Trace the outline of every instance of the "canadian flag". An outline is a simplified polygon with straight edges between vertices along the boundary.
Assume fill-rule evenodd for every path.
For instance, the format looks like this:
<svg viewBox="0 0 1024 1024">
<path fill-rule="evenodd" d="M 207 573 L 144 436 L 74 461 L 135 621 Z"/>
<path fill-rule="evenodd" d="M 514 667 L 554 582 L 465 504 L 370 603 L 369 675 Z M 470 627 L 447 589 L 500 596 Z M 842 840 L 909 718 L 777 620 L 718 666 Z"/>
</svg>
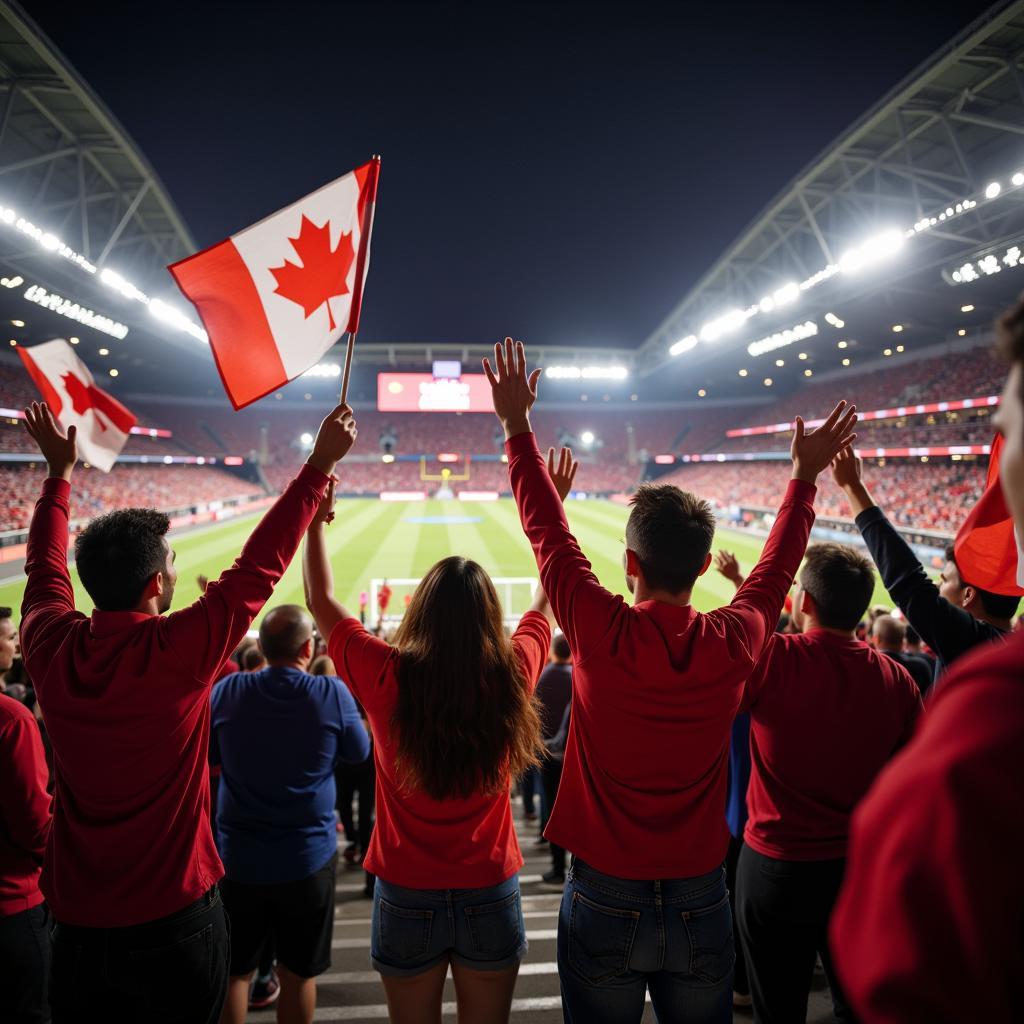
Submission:
<svg viewBox="0 0 1024 1024">
<path fill-rule="evenodd" d="M 209 336 L 211 348 L 227 393 L 236 410 L 257 400 L 307 371 L 347 332 L 356 333 L 367 267 L 380 161 L 375 159 L 235 235 L 168 268 L 186 297 L 194 304 Z"/>
<path fill-rule="evenodd" d="M 970 584 L 993 593 L 1011 596 L 1024 596 L 1024 546 L 1016 532 L 1000 485 L 999 465 L 1003 439 L 999 434 L 992 443 L 985 491 L 963 524 L 955 539 L 954 550 L 961 578 Z"/>
<path fill-rule="evenodd" d="M 34 383 L 53 414 L 65 430 L 72 425 L 77 426 L 77 445 L 80 459 L 108 473 L 125 445 L 132 427 L 137 423 L 136 416 L 114 398 L 95 385 L 92 375 L 67 341 L 56 339 L 28 348 L 18 347 L 17 351 Z"/>
</svg>

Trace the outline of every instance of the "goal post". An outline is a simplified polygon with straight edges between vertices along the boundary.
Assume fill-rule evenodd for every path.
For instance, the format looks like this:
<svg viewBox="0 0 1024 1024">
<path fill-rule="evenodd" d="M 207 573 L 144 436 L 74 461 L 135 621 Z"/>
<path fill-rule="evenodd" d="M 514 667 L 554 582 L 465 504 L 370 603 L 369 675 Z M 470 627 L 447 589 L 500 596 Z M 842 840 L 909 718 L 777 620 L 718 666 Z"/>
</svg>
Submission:
<svg viewBox="0 0 1024 1024">
<path fill-rule="evenodd" d="M 506 625 L 514 628 L 525 611 L 529 608 L 539 581 L 533 577 L 492 577 L 503 611 L 503 618 Z M 404 616 L 406 608 L 406 598 L 410 597 L 420 582 L 421 578 L 398 578 L 388 577 L 386 581 L 392 592 L 382 620 L 385 626 L 396 626 Z M 372 578 L 369 587 L 367 614 L 367 625 L 376 625 L 380 618 L 379 599 L 385 578 Z"/>
</svg>

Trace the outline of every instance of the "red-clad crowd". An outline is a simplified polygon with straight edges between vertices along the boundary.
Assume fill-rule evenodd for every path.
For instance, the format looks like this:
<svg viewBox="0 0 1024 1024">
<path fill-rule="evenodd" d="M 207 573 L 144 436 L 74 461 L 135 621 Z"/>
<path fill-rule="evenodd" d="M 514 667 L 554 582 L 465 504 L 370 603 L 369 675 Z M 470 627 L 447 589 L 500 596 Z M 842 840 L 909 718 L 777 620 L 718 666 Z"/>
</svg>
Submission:
<svg viewBox="0 0 1024 1024">
<path fill-rule="evenodd" d="M 77 612 L 66 560 L 73 506 L 114 500 L 76 470 L 77 448 L 44 404 L 26 410 L 26 432 L 47 466 L 31 516 L 19 636 L 23 679 L 0 698 L 0 964 L 15 967 L 0 988 L 2 1020 L 241 1022 L 266 950 L 276 962 L 281 1024 L 313 1021 L 317 978 L 330 968 L 336 869 L 335 774 L 345 763 L 375 780 L 377 827 L 359 840 L 372 884 L 370 961 L 380 976 L 393 1022 L 438 1020 L 447 972 L 452 971 L 460 1020 L 508 1021 L 526 943 L 510 795 L 513 782 L 553 759 L 543 771 L 553 869 L 544 880 L 562 890 L 556 946 L 563 1015 L 567 1022 L 640 1022 L 648 998 L 658 1019 L 726 1024 L 736 1005 L 752 1005 L 756 1022 L 803 1021 L 816 960 L 822 960 L 837 1019 L 883 1024 L 1015 1021 L 1024 941 L 1020 876 L 1024 633 L 1010 634 L 1019 599 L 1011 555 L 984 571 L 952 547 L 936 584 L 893 523 L 906 500 L 944 508 L 943 526 L 963 519 L 982 487 L 975 463 L 862 465 L 855 407 L 840 399 L 816 430 L 797 419 L 785 481 L 776 465 L 693 465 L 635 489 L 625 530 L 623 568 L 630 601 L 603 588 L 570 528 L 562 503 L 601 463 L 579 463 L 567 447 L 546 460 L 534 434 L 539 371 L 528 372 L 523 344 L 507 339 L 485 363 L 506 460 L 485 472 L 506 474 L 541 580 L 531 608 L 508 636 L 494 584 L 481 566 L 454 553 L 438 562 L 417 586 L 396 633 L 385 641 L 336 598 L 328 538 L 347 529 L 332 509 L 359 432 L 351 408 L 341 404 L 323 420 L 304 461 L 229 568 L 190 606 L 171 612 L 177 574 L 158 486 L 139 492 L 143 504 L 95 517 L 74 539 L 77 572 L 96 610 Z M 988 492 L 1024 532 L 1024 302 L 1002 318 L 1001 492 Z M 727 551 L 713 555 L 716 514 L 705 493 L 724 505 L 743 503 L 753 480 L 774 513 L 761 559 L 746 572 Z M 260 654 L 240 667 L 230 659 L 303 542 L 305 606 L 278 605 L 260 621 Z M 816 512 L 834 507 L 850 517 L 863 545 L 808 544 Z M 706 614 L 690 605 L 694 583 L 713 566 L 737 586 L 732 602 Z M 902 618 L 874 616 L 870 642 L 861 633 L 878 572 Z M 12 672 L 17 643 L 11 610 L 0 610 L 0 670 Z M 541 679 L 555 627 L 558 683 Z M 909 626 L 925 644 L 928 664 L 903 648 Z M 314 671 L 315 625 L 330 657 Z M 210 768 L 220 781 L 211 817 Z"/>
</svg>

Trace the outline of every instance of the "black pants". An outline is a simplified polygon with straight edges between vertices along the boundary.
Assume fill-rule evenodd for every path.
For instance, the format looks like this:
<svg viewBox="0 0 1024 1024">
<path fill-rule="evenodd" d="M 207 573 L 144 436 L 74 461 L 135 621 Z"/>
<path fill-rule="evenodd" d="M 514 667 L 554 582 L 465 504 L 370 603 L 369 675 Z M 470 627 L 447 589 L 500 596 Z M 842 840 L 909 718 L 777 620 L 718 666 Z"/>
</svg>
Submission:
<svg viewBox="0 0 1024 1024">
<path fill-rule="evenodd" d="M 744 947 L 756 1024 L 788 1024 L 805 1020 L 816 957 L 820 954 L 831 989 L 835 1017 L 842 1022 L 856 1020 L 839 986 L 827 943 L 827 926 L 843 877 L 845 860 L 800 862 L 775 860 L 744 846 L 740 854 L 737 875 L 737 923 Z"/>
<path fill-rule="evenodd" d="M 7 1024 L 47 1024 L 51 1019 L 47 993 L 51 962 L 48 914 L 43 904 L 34 908 L 0 918 L 0 974 L 4 980 L 0 984 L 0 1020 Z"/>
<path fill-rule="evenodd" d="M 374 823 L 375 805 L 375 771 L 372 753 L 363 763 L 356 765 L 338 763 L 335 772 L 339 816 L 348 842 L 357 844 L 362 855 L 366 853 Z M 353 797 L 358 793 L 358 829 L 353 815 Z"/>
<path fill-rule="evenodd" d="M 737 918 L 736 896 L 737 888 L 737 871 L 740 854 L 744 846 L 742 838 L 731 836 L 725 864 L 726 868 L 726 881 L 729 891 L 729 898 L 735 922 Z M 734 992 L 744 995 L 749 995 L 750 989 L 743 948 L 743 943 L 737 925 L 734 929 L 734 942 L 736 959 L 734 973 Z"/>
<path fill-rule="evenodd" d="M 87 928 L 57 924 L 53 931 L 53 953 L 50 995 L 54 1024 L 202 1024 L 218 1024 L 227 989 L 230 947 L 228 921 L 216 886 L 196 902 L 167 917 L 131 927 L 107 929 Z"/>
<path fill-rule="evenodd" d="M 548 757 L 543 760 L 540 770 L 547 808 L 553 807 L 562 775 L 563 761 L 558 758 Z M 549 842 L 552 861 L 552 869 L 557 873 L 565 875 L 565 849 Z"/>
</svg>

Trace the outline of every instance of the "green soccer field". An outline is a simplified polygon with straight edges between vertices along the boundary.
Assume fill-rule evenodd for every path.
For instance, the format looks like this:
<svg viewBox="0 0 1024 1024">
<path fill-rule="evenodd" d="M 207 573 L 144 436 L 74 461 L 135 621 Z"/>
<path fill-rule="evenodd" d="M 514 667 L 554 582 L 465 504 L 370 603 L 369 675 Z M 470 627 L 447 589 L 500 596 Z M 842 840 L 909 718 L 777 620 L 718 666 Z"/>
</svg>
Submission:
<svg viewBox="0 0 1024 1024">
<path fill-rule="evenodd" d="M 351 610 L 357 609 L 360 591 L 369 591 L 371 578 L 420 578 L 437 559 L 456 553 L 480 562 L 494 577 L 537 577 L 535 562 L 520 526 L 516 508 L 510 499 L 487 503 L 432 501 L 412 503 L 387 503 L 374 499 L 339 500 L 336 521 L 326 529 L 338 597 Z M 179 577 L 173 606 L 182 607 L 198 595 L 197 575 L 214 578 L 232 563 L 257 520 L 252 515 L 227 523 L 199 529 L 172 539 Z M 566 505 L 573 530 L 603 584 L 616 593 L 626 593 L 621 564 L 622 540 L 628 509 L 609 501 L 571 501 Z M 732 585 L 712 570 L 698 581 L 693 604 L 702 611 L 728 604 L 735 590 Z M 729 529 L 719 529 L 715 545 L 735 552 L 745 572 L 755 563 L 762 546 L 761 539 Z M 272 596 L 270 604 L 303 603 L 300 559 L 296 557 Z M 0 587 L 0 604 L 19 608 L 25 581 L 19 580 Z M 92 606 L 72 569 L 78 608 L 88 614 Z M 522 611 L 529 599 L 528 590 L 522 586 L 514 591 L 512 613 Z M 396 587 L 390 611 L 400 612 L 403 588 Z M 876 603 L 890 603 L 879 583 L 875 597 Z"/>
</svg>

